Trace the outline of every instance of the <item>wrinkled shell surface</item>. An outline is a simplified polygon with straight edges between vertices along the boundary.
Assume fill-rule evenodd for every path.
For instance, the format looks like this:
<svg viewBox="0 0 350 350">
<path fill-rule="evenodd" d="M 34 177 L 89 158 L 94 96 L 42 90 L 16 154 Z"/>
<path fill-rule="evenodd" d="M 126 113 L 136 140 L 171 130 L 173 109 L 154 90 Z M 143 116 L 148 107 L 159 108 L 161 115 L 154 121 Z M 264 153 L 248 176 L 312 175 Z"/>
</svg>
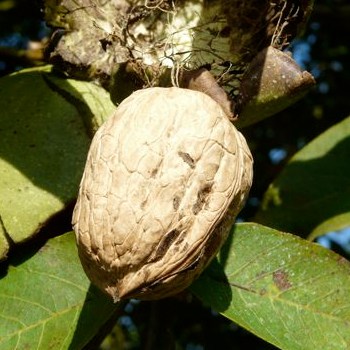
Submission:
<svg viewBox="0 0 350 350">
<path fill-rule="evenodd" d="M 208 96 L 200 92 L 172 87 L 174 88 L 151 88 L 137 91 L 122 102 L 112 117 L 97 131 L 91 145 L 73 217 L 73 224 L 76 234 L 79 253 L 84 269 L 91 281 L 117 301 L 123 298 L 156 299 L 177 293 L 189 286 L 215 255 L 226 238 L 235 217 L 244 203 L 252 182 L 252 158 L 244 138 L 229 121 L 220 106 Z"/>
</svg>

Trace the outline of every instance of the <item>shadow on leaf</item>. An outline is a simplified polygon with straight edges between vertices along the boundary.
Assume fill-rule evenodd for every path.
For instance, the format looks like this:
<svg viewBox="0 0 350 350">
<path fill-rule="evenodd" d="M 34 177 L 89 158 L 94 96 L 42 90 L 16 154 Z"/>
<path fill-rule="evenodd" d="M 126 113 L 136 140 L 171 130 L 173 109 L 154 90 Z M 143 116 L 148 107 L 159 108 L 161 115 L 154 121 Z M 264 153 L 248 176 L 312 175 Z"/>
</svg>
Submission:
<svg viewBox="0 0 350 350">
<path fill-rule="evenodd" d="M 72 340 L 67 350 L 85 349 L 83 350 L 96 349 L 105 337 L 112 329 L 124 308 L 126 302 L 122 302 L 115 304 L 105 295 L 94 286 L 91 283 L 79 316 Z M 86 342 L 88 338 L 85 334 L 90 334 L 91 338 Z"/>
<path fill-rule="evenodd" d="M 0 204 L 0 214 L 4 231 L 10 240 L 16 243 L 26 240 L 39 231 L 51 217 L 61 211 L 75 199 L 82 174 L 91 137 L 104 116 L 108 115 L 112 105 L 106 92 L 92 83 L 67 80 L 52 73 L 49 66 L 44 68 L 29 69 L 0 79 L 0 92 L 3 97 L 0 102 L 1 117 L 0 138 L 0 197 L 4 199 Z M 4 250 L 0 255 L 8 253 Z"/>
<path fill-rule="evenodd" d="M 331 138 L 315 140 L 318 147 L 308 148 L 299 152 L 295 160 L 291 162 L 271 185 L 265 195 L 263 206 L 254 220 L 260 223 L 281 230 L 300 234 L 304 238 L 314 229 L 323 222 L 333 217 L 350 211 L 350 182 L 348 174 L 350 173 L 350 135 L 338 141 L 324 156 L 318 157 L 318 150 L 328 146 L 328 142 L 332 142 Z M 298 159 L 302 155 L 314 159 L 302 161 Z"/>
</svg>

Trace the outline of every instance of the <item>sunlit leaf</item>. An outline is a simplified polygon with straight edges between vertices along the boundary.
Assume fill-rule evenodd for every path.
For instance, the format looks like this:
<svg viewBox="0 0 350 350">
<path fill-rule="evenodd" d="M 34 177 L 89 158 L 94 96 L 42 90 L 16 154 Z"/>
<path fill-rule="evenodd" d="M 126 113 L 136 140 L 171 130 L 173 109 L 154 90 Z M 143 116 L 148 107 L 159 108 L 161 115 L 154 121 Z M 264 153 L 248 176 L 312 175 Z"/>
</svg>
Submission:
<svg viewBox="0 0 350 350">
<path fill-rule="evenodd" d="M 9 243 L 7 239 L 6 238 L 6 232 L 1 222 L 0 223 L 0 260 L 6 258 L 9 248 Z"/>
<path fill-rule="evenodd" d="M 3 232 L 0 247 L 0 258 L 6 255 L 7 238 L 15 242 L 23 241 L 35 233 L 48 219 L 68 205 L 75 198 L 82 173 L 91 136 L 96 128 L 110 113 L 114 108 L 106 92 L 92 83 L 74 81 L 56 77 L 51 72 L 51 67 L 46 67 L 25 70 L 0 79 L 0 197 L 0 217 Z"/>
<path fill-rule="evenodd" d="M 88 132 L 92 136 L 98 128 L 112 113 L 116 108 L 111 101 L 108 93 L 99 86 L 93 83 L 71 79 L 63 79 L 53 74 L 46 75 L 46 80 L 52 90 L 56 91 L 63 97 L 75 106 L 83 120 Z"/>
<path fill-rule="evenodd" d="M 323 222 L 312 231 L 308 238 L 310 240 L 315 240 L 316 238 L 326 234 L 330 232 L 336 231 L 340 231 L 349 227 L 350 225 L 350 212 L 347 213 L 338 215 L 337 215 Z"/>
<path fill-rule="evenodd" d="M 248 223 L 236 225 L 229 240 L 219 253 L 218 258 L 194 284 L 192 290 L 203 302 L 233 321 L 278 347 L 285 350 L 350 349 L 350 304 L 349 300 L 350 280 L 350 263 L 338 255 L 318 245 L 289 234 L 280 232 L 257 224 Z"/>
<path fill-rule="evenodd" d="M 0 281 L 0 317 L 1 321 L 0 334 L 0 346 L 1 350 L 28 349 L 46 350 L 51 349 L 82 349 L 92 338 L 111 316 L 116 312 L 118 305 L 114 304 L 90 284 L 82 269 L 77 252 L 73 233 L 69 233 L 62 236 L 52 239 L 34 255 L 30 257 L 29 253 L 21 259 L 10 259 L 7 274 Z"/>
<path fill-rule="evenodd" d="M 336 230 L 345 224 L 343 220 L 339 224 L 336 219 L 329 221 L 332 217 L 345 217 L 339 215 L 350 213 L 350 134 L 350 116 L 343 121 L 328 130 L 311 142 L 295 155 L 280 175 L 270 186 L 265 194 L 262 207 L 256 217 L 256 221 L 265 225 L 290 232 L 307 235 L 324 222 L 328 220 L 327 230 Z M 350 219 L 347 224 L 350 226 Z"/>
</svg>

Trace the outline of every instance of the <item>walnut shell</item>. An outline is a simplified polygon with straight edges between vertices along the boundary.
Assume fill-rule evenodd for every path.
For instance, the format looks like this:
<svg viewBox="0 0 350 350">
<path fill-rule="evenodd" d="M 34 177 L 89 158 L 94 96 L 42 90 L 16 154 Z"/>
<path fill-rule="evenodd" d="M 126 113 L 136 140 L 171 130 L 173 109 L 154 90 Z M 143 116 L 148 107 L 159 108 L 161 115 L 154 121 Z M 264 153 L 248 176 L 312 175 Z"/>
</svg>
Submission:
<svg viewBox="0 0 350 350">
<path fill-rule="evenodd" d="M 137 91 L 123 101 L 109 120 L 102 125 L 95 135 L 90 148 L 76 206 L 73 215 L 73 222 L 80 259 L 86 273 L 94 284 L 118 301 L 123 298 L 157 299 L 178 293 L 190 285 L 214 257 L 226 238 L 235 217 L 244 204 L 252 182 L 252 158 L 245 139 L 229 121 L 222 108 L 213 99 L 201 92 L 178 88 L 160 88 L 156 87 Z"/>
</svg>

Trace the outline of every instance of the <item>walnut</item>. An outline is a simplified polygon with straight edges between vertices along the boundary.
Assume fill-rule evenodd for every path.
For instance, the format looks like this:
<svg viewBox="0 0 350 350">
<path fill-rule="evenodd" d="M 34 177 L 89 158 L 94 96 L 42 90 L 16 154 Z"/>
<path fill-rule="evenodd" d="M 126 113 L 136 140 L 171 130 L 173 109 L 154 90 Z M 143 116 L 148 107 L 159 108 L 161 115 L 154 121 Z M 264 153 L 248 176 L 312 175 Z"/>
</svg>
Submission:
<svg viewBox="0 0 350 350">
<path fill-rule="evenodd" d="M 189 286 L 208 264 L 226 239 L 235 217 L 243 206 L 252 182 L 252 158 L 245 140 L 229 120 L 220 105 L 205 93 L 179 88 L 161 88 L 155 87 L 134 92 L 120 104 L 113 116 L 102 125 L 95 135 L 90 148 L 76 206 L 73 215 L 73 222 L 80 258 L 85 271 L 91 281 L 117 301 L 124 298 L 157 299 L 176 294 Z"/>
</svg>

